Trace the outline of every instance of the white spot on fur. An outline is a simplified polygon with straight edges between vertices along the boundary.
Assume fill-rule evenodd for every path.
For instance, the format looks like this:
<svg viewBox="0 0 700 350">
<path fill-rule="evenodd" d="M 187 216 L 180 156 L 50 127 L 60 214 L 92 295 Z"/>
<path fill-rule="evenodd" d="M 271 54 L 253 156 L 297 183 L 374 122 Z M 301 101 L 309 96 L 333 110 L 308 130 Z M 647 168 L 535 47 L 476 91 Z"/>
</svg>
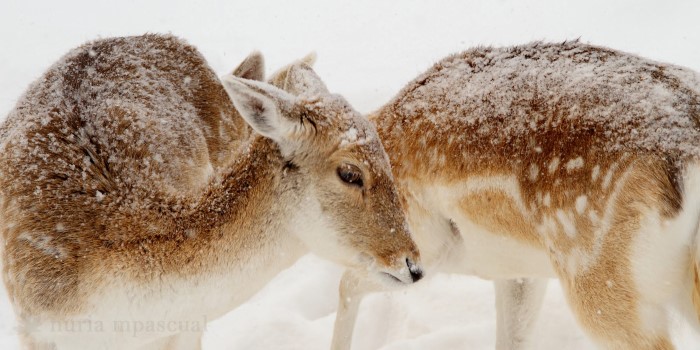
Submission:
<svg viewBox="0 0 700 350">
<path fill-rule="evenodd" d="M 611 166 L 606 173 L 603 179 L 602 187 L 605 189 L 610 186 L 612 181 L 612 177 L 619 165 L 617 162 L 611 165 Z"/>
<path fill-rule="evenodd" d="M 550 193 L 546 193 L 543 198 L 543 204 L 547 207 L 549 207 L 551 204 L 551 197 Z"/>
<path fill-rule="evenodd" d="M 539 234 L 544 237 L 546 237 L 550 235 L 550 233 L 555 232 L 556 228 L 556 224 L 552 218 L 551 216 L 543 216 L 542 222 L 538 225 L 537 225 L 536 229 Z"/>
<path fill-rule="evenodd" d="M 591 177 L 592 181 L 596 181 L 599 176 L 600 172 L 600 168 L 599 165 L 595 165 L 592 170 Z"/>
<path fill-rule="evenodd" d="M 542 152 L 542 148 L 538 146 L 534 148 L 534 149 L 536 153 L 540 153 Z"/>
<path fill-rule="evenodd" d="M 538 178 L 539 174 L 539 167 L 535 164 L 534 163 L 530 165 L 528 173 L 528 178 L 531 182 L 535 182 Z"/>
<path fill-rule="evenodd" d="M 559 157 L 554 157 L 548 166 L 548 170 L 550 174 L 554 173 L 558 168 L 560 161 Z"/>
<path fill-rule="evenodd" d="M 594 209 L 590 209 L 588 212 L 588 216 L 592 224 L 596 224 L 598 223 L 600 219 L 599 219 L 598 215 Z"/>
<path fill-rule="evenodd" d="M 591 256 L 580 248 L 576 248 L 571 251 L 565 259 L 566 261 L 566 267 L 568 275 L 576 275 L 578 270 L 585 266 L 589 266 L 591 262 Z"/>
<path fill-rule="evenodd" d="M 577 157 L 577 158 L 569 160 L 566 164 L 566 169 L 569 173 L 574 171 L 583 167 L 584 162 L 582 157 Z"/>
<path fill-rule="evenodd" d="M 95 196 L 97 201 L 100 202 L 104 199 L 105 196 L 101 191 L 97 190 Z"/>
<path fill-rule="evenodd" d="M 519 184 L 515 176 L 491 176 L 487 177 L 477 178 L 475 177 L 467 181 L 464 188 L 468 192 L 477 192 L 487 190 L 496 190 L 508 195 L 512 198 L 515 205 L 520 211 L 523 216 L 528 217 L 530 212 L 522 198 Z"/>
<path fill-rule="evenodd" d="M 572 216 L 569 212 L 565 212 L 561 209 L 557 209 L 555 214 L 565 233 L 569 238 L 574 238 L 577 232 Z"/>
<path fill-rule="evenodd" d="M 575 205 L 576 210 L 579 215 L 581 215 L 584 213 L 587 206 L 587 196 L 585 195 L 581 195 L 576 198 Z"/>
<path fill-rule="evenodd" d="M 605 237 L 607 236 L 611 229 L 616 211 L 617 200 L 625 180 L 629 176 L 630 172 L 629 170 L 621 174 L 620 179 L 607 199 L 604 211 L 603 217 L 599 218 L 598 214 L 594 209 L 589 210 L 588 215 L 591 222 L 595 225 L 593 233 L 594 239 L 592 249 L 586 254 L 587 258 L 585 261 L 581 261 L 578 267 L 578 273 L 585 272 L 599 259 L 602 252 Z"/>
<path fill-rule="evenodd" d="M 64 224 L 62 223 L 57 223 L 55 227 L 55 230 L 58 232 L 65 232 L 66 229 Z"/>
</svg>

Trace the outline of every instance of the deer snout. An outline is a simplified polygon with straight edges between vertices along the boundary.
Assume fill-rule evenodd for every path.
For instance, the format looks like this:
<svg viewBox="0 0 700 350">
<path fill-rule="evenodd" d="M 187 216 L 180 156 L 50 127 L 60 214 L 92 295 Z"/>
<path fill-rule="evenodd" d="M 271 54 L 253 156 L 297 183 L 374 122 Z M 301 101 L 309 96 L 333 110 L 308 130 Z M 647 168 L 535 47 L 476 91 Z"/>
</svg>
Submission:
<svg viewBox="0 0 700 350">
<path fill-rule="evenodd" d="M 397 261 L 393 268 L 383 270 L 381 273 L 387 277 L 392 282 L 404 284 L 409 284 L 414 283 L 423 278 L 424 274 L 423 269 L 419 263 L 413 258 L 407 257 L 403 257 Z"/>
<path fill-rule="evenodd" d="M 418 281 L 423 278 L 423 271 L 422 267 L 418 264 L 414 263 L 412 259 L 408 258 L 406 258 L 406 264 L 408 268 L 411 278 L 414 283 Z"/>
</svg>

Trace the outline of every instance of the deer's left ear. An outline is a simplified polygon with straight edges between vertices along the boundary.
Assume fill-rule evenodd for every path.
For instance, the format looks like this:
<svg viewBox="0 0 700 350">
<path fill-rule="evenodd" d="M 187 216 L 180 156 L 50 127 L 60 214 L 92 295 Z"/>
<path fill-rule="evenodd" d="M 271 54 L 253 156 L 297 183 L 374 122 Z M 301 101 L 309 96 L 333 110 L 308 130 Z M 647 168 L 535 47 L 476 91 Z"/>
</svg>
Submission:
<svg viewBox="0 0 700 350">
<path fill-rule="evenodd" d="M 223 85 L 239 113 L 253 129 L 264 136 L 273 140 L 279 145 L 283 153 L 291 152 L 299 140 L 299 136 L 304 134 L 305 125 L 293 116 L 293 109 L 295 97 L 269 84 L 235 77 L 228 75 L 221 78 Z"/>
<path fill-rule="evenodd" d="M 298 64 L 303 63 L 311 67 L 313 66 L 317 58 L 316 53 L 312 52 L 304 57 L 294 62 L 283 67 L 272 74 L 268 79 L 268 83 L 289 92 L 286 85 L 287 83 L 287 77 L 290 70 L 292 66 Z"/>
<path fill-rule="evenodd" d="M 306 94 L 309 95 L 319 95 L 328 94 L 329 92 L 325 84 L 310 66 L 303 62 L 299 62 L 292 65 L 287 73 L 284 90 L 296 95 Z"/>
<path fill-rule="evenodd" d="M 233 71 L 232 75 L 238 77 L 252 80 L 263 81 L 265 68 L 264 59 L 263 55 L 258 51 L 254 51 L 248 55 L 244 61 L 240 63 L 238 67 Z"/>
</svg>

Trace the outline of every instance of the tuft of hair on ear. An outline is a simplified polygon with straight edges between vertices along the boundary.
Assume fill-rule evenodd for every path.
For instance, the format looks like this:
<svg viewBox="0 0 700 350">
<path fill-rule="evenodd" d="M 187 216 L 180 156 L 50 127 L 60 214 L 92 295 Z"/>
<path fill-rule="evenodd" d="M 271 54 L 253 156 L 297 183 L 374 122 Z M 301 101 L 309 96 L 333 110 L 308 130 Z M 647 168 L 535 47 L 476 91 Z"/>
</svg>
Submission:
<svg viewBox="0 0 700 350">
<path fill-rule="evenodd" d="M 264 58 L 262 54 L 258 51 L 253 51 L 240 63 L 238 67 L 236 67 L 232 73 L 232 75 L 238 77 L 251 80 L 262 81 L 264 80 L 264 73 L 265 69 Z"/>
</svg>

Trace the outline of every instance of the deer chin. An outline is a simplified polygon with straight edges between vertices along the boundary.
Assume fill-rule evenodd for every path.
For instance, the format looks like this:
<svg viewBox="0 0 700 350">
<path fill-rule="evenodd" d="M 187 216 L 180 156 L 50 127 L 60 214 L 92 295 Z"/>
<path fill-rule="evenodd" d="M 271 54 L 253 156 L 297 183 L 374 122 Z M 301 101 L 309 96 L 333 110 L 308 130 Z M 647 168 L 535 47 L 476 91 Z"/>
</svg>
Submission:
<svg viewBox="0 0 700 350">
<path fill-rule="evenodd" d="M 384 285 L 391 287 L 400 287 L 407 286 L 414 283 L 410 277 L 407 280 L 405 277 L 403 278 L 391 273 L 382 271 L 378 271 L 376 274 L 378 280 Z"/>
<path fill-rule="evenodd" d="M 364 270 L 363 275 L 370 279 L 387 287 L 403 287 L 415 283 L 423 277 L 423 270 L 421 266 L 415 263 L 409 258 L 402 258 L 399 266 L 377 265 L 377 259 L 365 253 L 361 253 L 358 257 L 358 263 L 366 268 L 357 270 Z"/>
</svg>

